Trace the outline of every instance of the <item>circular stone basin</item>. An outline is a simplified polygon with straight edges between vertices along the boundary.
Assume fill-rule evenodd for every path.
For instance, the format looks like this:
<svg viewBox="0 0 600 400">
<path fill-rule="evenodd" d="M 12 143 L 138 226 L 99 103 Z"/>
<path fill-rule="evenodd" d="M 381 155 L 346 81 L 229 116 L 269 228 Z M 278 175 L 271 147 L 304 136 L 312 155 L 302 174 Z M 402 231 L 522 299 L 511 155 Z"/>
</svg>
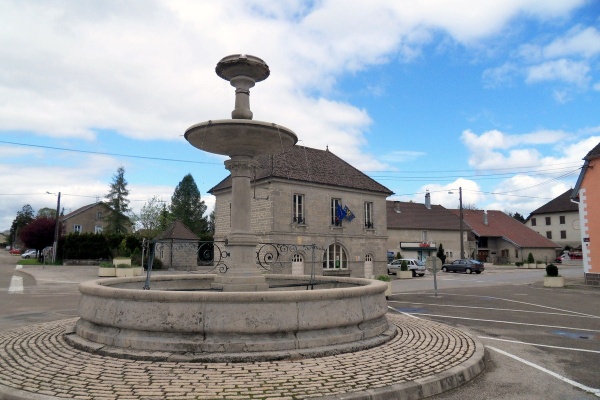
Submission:
<svg viewBox="0 0 600 400">
<path fill-rule="evenodd" d="M 164 275 L 151 278 L 151 290 L 140 290 L 144 283 L 143 277 L 101 279 L 82 283 L 79 288 L 82 295 L 78 312 L 80 317 L 72 333 L 66 335 L 67 341 L 77 347 L 100 353 L 142 359 L 172 359 L 192 361 L 249 361 L 321 356 L 360 350 L 382 344 L 395 336 L 396 330 L 389 325 L 386 316 L 387 306 L 385 297 L 386 283 L 369 279 L 316 277 L 315 290 L 306 290 L 306 285 L 259 292 L 217 292 L 208 290 L 216 275 Z M 309 276 L 277 275 L 265 275 L 270 286 L 301 284 L 308 281 Z"/>
<path fill-rule="evenodd" d="M 297 143 L 297 135 L 289 129 L 273 123 L 242 119 L 228 119 L 202 122 L 194 125 L 187 129 L 184 136 L 186 140 L 195 147 L 211 153 L 232 156 L 248 156 L 253 157 L 264 154 L 273 154 L 282 152 Z"/>
</svg>

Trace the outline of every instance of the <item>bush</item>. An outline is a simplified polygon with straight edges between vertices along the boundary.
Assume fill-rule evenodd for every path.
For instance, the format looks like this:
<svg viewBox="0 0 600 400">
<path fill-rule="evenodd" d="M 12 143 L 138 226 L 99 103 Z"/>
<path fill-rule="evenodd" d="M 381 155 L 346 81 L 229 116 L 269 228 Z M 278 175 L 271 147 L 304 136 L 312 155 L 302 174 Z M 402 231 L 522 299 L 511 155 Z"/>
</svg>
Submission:
<svg viewBox="0 0 600 400">
<path fill-rule="evenodd" d="M 518 267 L 520 267 L 524 265 L 524 263 L 522 262 L 515 262 L 515 265 Z"/>
<path fill-rule="evenodd" d="M 535 263 L 535 260 L 531 252 L 530 252 L 527 259 L 527 263 L 531 264 Z"/>
<path fill-rule="evenodd" d="M 401 262 L 401 266 L 400 270 L 403 271 L 408 271 L 408 266 L 406 260 L 404 260 Z"/>
<path fill-rule="evenodd" d="M 402 257 L 401 253 L 399 252 L 397 252 L 396 255 L 396 259 L 401 259 Z"/>
<path fill-rule="evenodd" d="M 558 275 L 558 268 L 557 266 L 553 264 L 550 264 L 546 266 L 546 272 L 547 276 L 552 277 L 557 277 Z"/>
<path fill-rule="evenodd" d="M 380 275 L 375 279 L 386 282 L 390 282 L 391 280 L 389 276 L 384 275 Z"/>
<path fill-rule="evenodd" d="M 114 267 L 113 263 L 109 262 L 100 262 L 99 267 L 104 268 L 114 268 Z"/>
</svg>

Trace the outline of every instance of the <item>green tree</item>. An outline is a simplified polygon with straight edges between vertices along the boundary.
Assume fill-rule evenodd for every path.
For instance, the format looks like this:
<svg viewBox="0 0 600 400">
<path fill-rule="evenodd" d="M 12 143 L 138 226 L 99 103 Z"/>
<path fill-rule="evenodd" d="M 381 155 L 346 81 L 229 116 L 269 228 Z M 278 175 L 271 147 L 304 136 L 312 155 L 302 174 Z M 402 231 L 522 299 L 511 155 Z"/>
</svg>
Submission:
<svg viewBox="0 0 600 400">
<path fill-rule="evenodd" d="M 17 241 L 19 233 L 19 230 L 31 222 L 34 218 L 34 210 L 28 203 L 22 207 L 22 210 L 17 212 L 17 214 L 11 225 L 9 236 L 9 239 L 11 246 L 14 246 Z"/>
<path fill-rule="evenodd" d="M 163 215 L 163 210 L 166 210 L 166 206 L 162 200 L 155 196 L 154 196 L 141 208 L 139 216 L 136 219 L 138 229 L 142 229 L 147 232 L 149 236 L 154 237 L 167 227 L 163 225 L 161 219 Z"/>
<path fill-rule="evenodd" d="M 201 197 L 197 186 L 191 174 L 187 174 L 177 186 L 171 199 L 171 213 L 173 218 L 180 221 L 198 236 L 202 236 L 208 232 L 208 222 L 204 216 L 207 207 Z"/>
<path fill-rule="evenodd" d="M 130 211 L 128 198 L 129 192 L 127 188 L 127 183 L 124 177 L 125 171 L 123 165 L 117 169 L 117 173 L 113 176 L 113 180 L 110 186 L 109 192 L 105 197 L 112 212 L 106 218 L 107 223 L 106 232 L 109 233 L 123 233 L 127 232 L 127 226 L 129 225 L 130 221 L 127 215 Z"/>
<path fill-rule="evenodd" d="M 510 212 L 506 212 L 509 216 L 522 223 L 525 223 L 525 220 L 524 216 L 517 212 L 514 213 Z"/>
<path fill-rule="evenodd" d="M 37 218 L 43 218 L 41 217 L 47 218 L 56 219 L 56 210 L 51 208 L 45 207 L 38 210 L 37 214 Z"/>
<path fill-rule="evenodd" d="M 446 257 L 444 248 L 442 243 L 440 243 L 436 255 L 442 262 L 443 263 L 445 263 Z"/>
</svg>

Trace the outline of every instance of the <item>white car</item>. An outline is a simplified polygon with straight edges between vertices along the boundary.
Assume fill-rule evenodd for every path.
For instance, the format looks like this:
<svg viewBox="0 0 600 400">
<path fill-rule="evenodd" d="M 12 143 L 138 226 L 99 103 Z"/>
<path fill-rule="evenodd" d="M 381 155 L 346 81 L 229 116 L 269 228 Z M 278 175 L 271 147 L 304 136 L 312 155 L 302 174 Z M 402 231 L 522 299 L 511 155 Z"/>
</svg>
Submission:
<svg viewBox="0 0 600 400">
<path fill-rule="evenodd" d="M 426 271 L 426 267 L 423 261 L 418 260 L 414 259 L 397 259 L 388 264 L 387 263 L 387 268 L 388 274 L 396 274 L 401 268 L 402 261 L 406 261 L 407 266 L 410 271 L 412 271 L 412 276 L 424 276 Z"/>
<path fill-rule="evenodd" d="M 27 259 L 32 258 L 36 258 L 37 256 L 37 251 L 33 249 L 32 249 L 25 251 L 21 256 L 22 258 Z"/>
</svg>

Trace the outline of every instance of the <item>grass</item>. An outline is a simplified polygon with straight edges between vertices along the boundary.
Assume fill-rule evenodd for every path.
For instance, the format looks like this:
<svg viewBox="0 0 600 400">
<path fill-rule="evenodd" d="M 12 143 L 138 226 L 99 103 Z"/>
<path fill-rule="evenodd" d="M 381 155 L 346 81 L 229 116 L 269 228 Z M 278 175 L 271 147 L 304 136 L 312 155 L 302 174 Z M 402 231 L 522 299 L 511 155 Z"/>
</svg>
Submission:
<svg viewBox="0 0 600 400">
<path fill-rule="evenodd" d="M 22 259 L 17 262 L 18 265 L 43 265 L 43 263 L 38 261 L 37 259 Z M 54 265 L 50 262 L 48 262 L 44 265 Z M 61 265 L 61 263 L 57 263 L 56 265 Z"/>
</svg>

